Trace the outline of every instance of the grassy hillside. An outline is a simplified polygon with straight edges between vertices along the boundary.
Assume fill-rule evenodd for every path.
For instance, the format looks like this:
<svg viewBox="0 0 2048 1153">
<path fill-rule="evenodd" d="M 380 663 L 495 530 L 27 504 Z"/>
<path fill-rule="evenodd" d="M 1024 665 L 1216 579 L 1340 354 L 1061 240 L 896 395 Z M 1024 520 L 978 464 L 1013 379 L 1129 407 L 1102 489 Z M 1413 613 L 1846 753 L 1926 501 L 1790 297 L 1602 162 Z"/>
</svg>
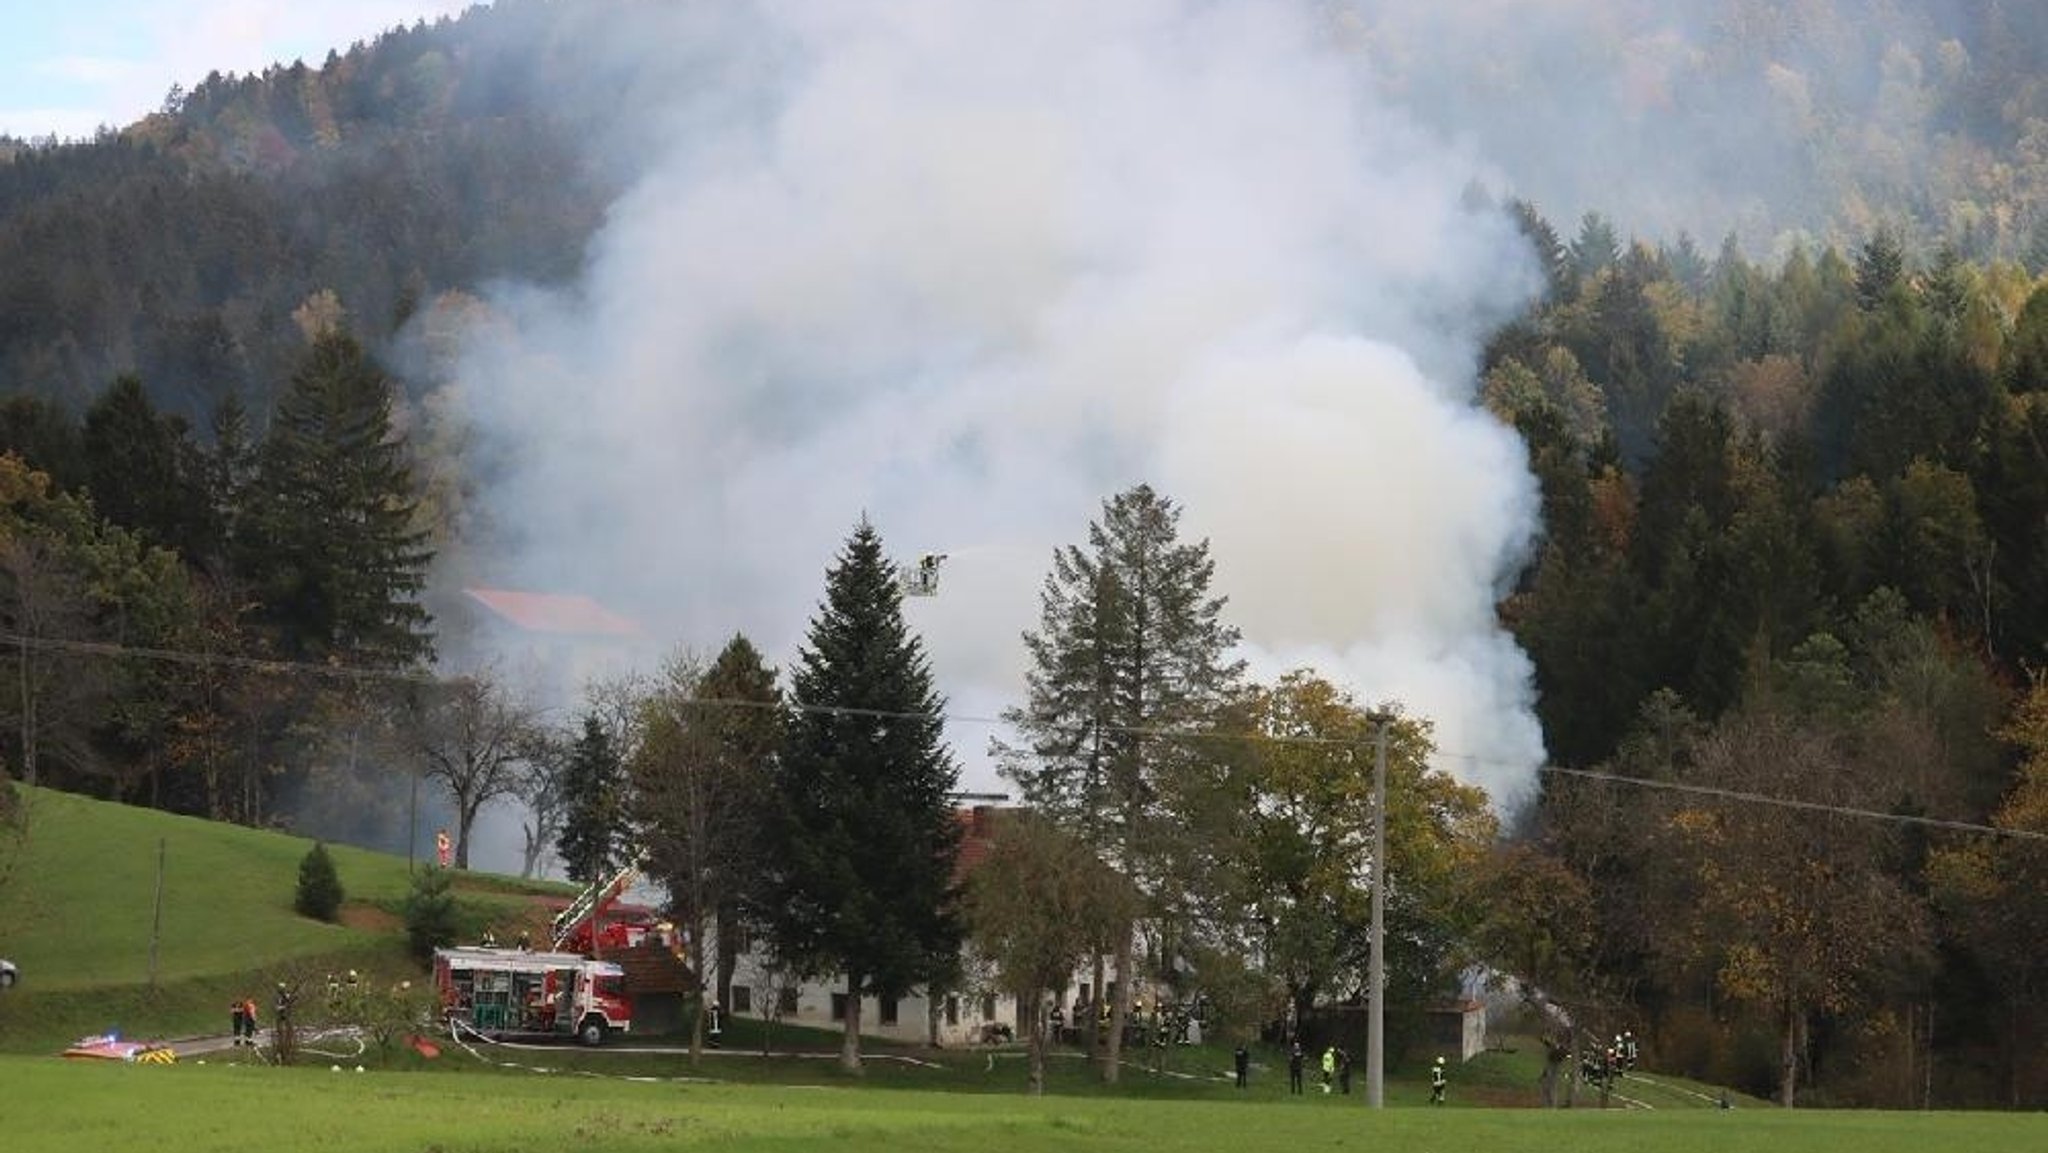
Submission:
<svg viewBox="0 0 2048 1153">
<path fill-rule="evenodd" d="M 0 883 L 0 952 L 23 966 L 23 985 L 0 998 L 0 1052 L 49 1056 L 79 1035 L 113 1029 L 141 1039 L 224 1033 L 229 999 L 263 993 L 276 978 L 311 979 L 346 967 L 393 977 L 419 972 L 404 950 L 400 907 L 409 889 L 406 860 L 343 846 L 329 846 L 348 897 L 339 926 L 310 921 L 292 911 L 298 864 L 312 844 L 304 838 L 181 817 L 44 790 L 26 790 L 31 831 Z M 683 1056 L 634 1040 L 596 1052 L 556 1047 L 537 1054 L 509 1048 L 470 1053 L 452 1045 L 445 1060 L 422 1062 L 408 1051 L 364 1056 L 369 1065 L 452 1075 L 492 1072 L 520 1074 L 535 1063 L 582 1078 L 695 1077 L 768 1086 L 844 1084 L 834 1064 L 837 1034 L 740 1018 L 728 1022 L 726 1048 L 692 1069 Z M 1287 1097 L 1283 1055 L 1261 1050 L 1248 1092 L 1229 1086 L 1227 1046 L 1175 1049 L 1163 1073 L 1147 1068 L 1160 1053 L 1138 1050 L 1120 1088 L 1105 1089 L 1078 1053 L 1064 1050 L 1050 1063 L 1049 1089 L 1060 1096 L 1282 1101 Z M 880 1088 L 1006 1095 L 1022 1090 L 1025 1066 L 1020 1052 L 945 1051 L 870 1041 L 865 1048 L 876 1057 L 861 1083 Z M 1534 1105 L 1540 1049 L 1526 1045 L 1486 1054 L 1454 1073 L 1453 1106 Z M 507 934 L 523 921 L 539 927 L 535 893 L 569 891 L 565 887 L 470 873 L 457 884 L 463 921 L 471 931 L 488 922 Z M 1420 1105 L 1428 1096 L 1420 1066 L 1390 1069 L 1387 1098 L 1393 1106 Z M 164 877 L 155 987 L 148 982 L 159 848 Z M 1697 1109 L 1710 1099 L 1695 1088 L 1658 1097 L 1655 1107 Z M 1363 1101 L 1363 1067 L 1352 1098 L 1324 1098 L 1330 1108 Z"/>
<path fill-rule="evenodd" d="M 299 863 L 313 844 L 305 838 L 183 817 L 39 789 L 26 789 L 29 831 L 0 887 L 0 953 L 22 966 L 22 985 L 0 1000 L 0 1049 L 37 1049 L 78 1034 L 120 1025 L 137 1034 L 171 1035 L 197 1027 L 218 1031 L 228 997 L 255 992 L 276 979 L 350 967 L 379 972 L 409 972 L 400 913 L 409 888 L 406 860 L 343 846 L 329 846 L 347 897 L 340 925 L 300 917 L 292 908 Z M 468 927 L 493 922 L 503 931 L 536 914 L 531 895 L 566 888 L 473 874 L 458 882 L 459 909 Z M 161 914 L 157 910 L 158 862 L 162 864 Z"/>
</svg>

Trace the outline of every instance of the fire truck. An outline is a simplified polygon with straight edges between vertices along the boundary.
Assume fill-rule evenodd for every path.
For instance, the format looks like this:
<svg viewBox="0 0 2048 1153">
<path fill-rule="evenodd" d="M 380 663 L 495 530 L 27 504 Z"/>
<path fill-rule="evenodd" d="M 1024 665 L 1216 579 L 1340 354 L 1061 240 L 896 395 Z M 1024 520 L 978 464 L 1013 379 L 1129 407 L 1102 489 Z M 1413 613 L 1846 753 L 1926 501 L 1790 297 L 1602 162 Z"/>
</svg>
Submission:
<svg viewBox="0 0 2048 1153">
<path fill-rule="evenodd" d="M 444 1013 L 451 1023 L 491 1037 L 528 1036 L 575 1036 L 587 1045 L 600 1045 L 612 1033 L 631 1030 L 631 1006 L 623 988 L 623 970 L 619 965 L 573 953 L 485 947 L 445 947 L 435 951 L 434 976 Z"/>
</svg>

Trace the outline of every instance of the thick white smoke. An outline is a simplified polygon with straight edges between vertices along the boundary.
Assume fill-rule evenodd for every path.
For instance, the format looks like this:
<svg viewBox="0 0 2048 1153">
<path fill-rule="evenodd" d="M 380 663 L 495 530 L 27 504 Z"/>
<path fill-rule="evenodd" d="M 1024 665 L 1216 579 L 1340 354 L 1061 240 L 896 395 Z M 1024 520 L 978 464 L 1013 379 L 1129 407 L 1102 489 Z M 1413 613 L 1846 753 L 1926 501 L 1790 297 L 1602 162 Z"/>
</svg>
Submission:
<svg viewBox="0 0 2048 1153">
<path fill-rule="evenodd" d="M 598 593 L 682 643 L 709 651 L 742 629 L 778 661 L 793 655 L 821 594 L 823 571 L 863 511 L 900 558 L 947 551 L 941 595 L 907 605 L 956 713 L 990 715 L 1021 697 L 1022 648 L 1053 547 L 1078 541 L 1108 495 L 1144 480 L 1185 506 L 1184 532 L 1210 538 L 1228 611 L 1266 673 L 1309 662 L 1368 701 L 1396 700 L 1435 722 L 1446 768 L 1496 791 L 1518 792 L 1542 758 L 1527 662 L 1495 624 L 1493 604 L 1535 529 L 1535 491 L 1516 439 L 1473 406 L 1477 340 L 1525 299 L 1536 279 L 1506 220 L 1462 205 L 1478 166 L 1383 102 L 1316 9 L 1272 2 L 766 4 L 648 37 L 648 52 L 682 57 L 643 176 L 613 208 L 574 292 L 500 291 L 500 324 L 467 351 L 462 374 L 481 433 L 510 467 L 487 494 L 514 548 L 501 581 Z M 978 753 L 992 731 L 964 722 L 949 730 L 973 788 L 997 785 Z"/>
</svg>

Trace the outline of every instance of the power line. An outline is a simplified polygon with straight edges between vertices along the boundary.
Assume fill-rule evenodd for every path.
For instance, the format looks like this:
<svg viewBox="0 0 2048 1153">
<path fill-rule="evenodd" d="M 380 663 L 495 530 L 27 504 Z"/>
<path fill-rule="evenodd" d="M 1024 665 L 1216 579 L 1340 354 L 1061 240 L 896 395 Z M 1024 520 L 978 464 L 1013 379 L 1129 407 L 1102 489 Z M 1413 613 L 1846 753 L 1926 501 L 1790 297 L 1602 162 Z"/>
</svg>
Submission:
<svg viewBox="0 0 2048 1153">
<path fill-rule="evenodd" d="M 1546 765 L 1537 767 L 1540 773 L 1603 781 L 1651 789 L 1670 791 L 1734 801 L 1965 832 L 1989 834 L 2020 839 L 2048 841 L 2048 833 L 2006 828 L 1970 822 L 1858 808 L 1703 785 L 1641 778 L 1616 774 Z"/>
<path fill-rule="evenodd" d="M 298 673 L 345 680 L 375 680 L 413 684 L 434 683 L 440 679 L 423 670 L 381 669 L 318 662 L 279 660 L 0 632 L 0 645 L 94 656 L 134 658 L 203 667 L 219 666 L 272 674 Z M 1975 822 L 1872 810 L 1744 791 L 1543 764 L 1532 767 L 1537 774 L 1570 777 L 1768 806 L 2017 839 L 2048 841 L 2048 833 L 2006 828 Z M 772 702 L 734 698 L 694 698 L 688 703 L 696 706 L 784 710 L 808 714 L 1010 728 L 1015 725 L 1005 718 L 947 712 L 932 713 L 823 704 L 787 700 Z M 1103 733 L 1158 739 L 1237 742 L 1356 749 L 1368 748 L 1372 737 L 1351 738 L 1103 724 L 1091 727 Z M 1525 767 L 1502 759 L 1435 749 L 1430 756 L 1474 764 L 1517 769 Z"/>
</svg>

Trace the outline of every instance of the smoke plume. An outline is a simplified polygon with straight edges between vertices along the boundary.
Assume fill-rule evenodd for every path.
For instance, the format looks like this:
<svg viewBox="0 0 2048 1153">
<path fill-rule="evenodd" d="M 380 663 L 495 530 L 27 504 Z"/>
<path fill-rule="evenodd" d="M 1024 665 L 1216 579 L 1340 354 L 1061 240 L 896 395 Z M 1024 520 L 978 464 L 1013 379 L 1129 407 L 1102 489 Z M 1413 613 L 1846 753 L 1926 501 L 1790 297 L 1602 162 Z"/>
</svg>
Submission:
<svg viewBox="0 0 2048 1153">
<path fill-rule="evenodd" d="M 740 629 L 782 662 L 800 645 L 834 554 L 864 512 L 899 558 L 947 552 L 939 595 L 906 603 L 956 714 L 989 717 L 1022 695 L 1023 645 L 1053 548 L 1081 540 L 1105 497 L 1143 480 L 1184 506 L 1183 532 L 1211 540 L 1217 585 L 1260 673 L 1311 664 L 1370 703 L 1392 700 L 1434 722 L 1446 769 L 1512 800 L 1543 758 L 1527 661 L 1497 625 L 1492 608 L 1535 532 L 1535 492 L 1517 439 L 1474 406 L 1478 341 L 1526 300 L 1537 279 L 1507 220 L 1463 195 L 1497 173 L 1393 104 L 1326 12 L 1259 0 L 980 4 L 912 3 L 706 5 L 682 15 L 644 11 L 618 41 L 646 46 L 632 62 L 638 174 L 592 245 L 582 280 L 566 291 L 503 287 L 491 299 L 499 320 L 468 346 L 461 372 L 479 434 L 503 469 L 488 491 L 504 543 L 500 582 L 595 593 L 678 643 L 709 651 Z M 998 785 L 979 753 L 994 729 L 966 718 L 948 728 L 971 788 Z"/>
</svg>

